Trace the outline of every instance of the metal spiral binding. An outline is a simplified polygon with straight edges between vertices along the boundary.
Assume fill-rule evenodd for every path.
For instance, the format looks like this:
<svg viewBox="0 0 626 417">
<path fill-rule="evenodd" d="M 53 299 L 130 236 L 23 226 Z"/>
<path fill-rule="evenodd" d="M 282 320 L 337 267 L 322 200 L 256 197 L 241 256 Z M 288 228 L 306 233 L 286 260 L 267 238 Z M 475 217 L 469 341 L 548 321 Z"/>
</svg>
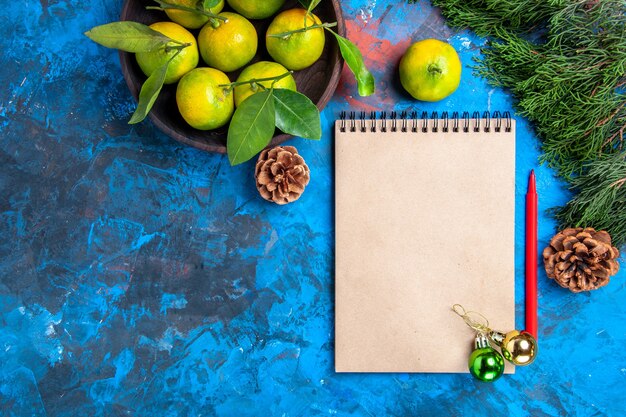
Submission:
<svg viewBox="0 0 626 417">
<path fill-rule="evenodd" d="M 475 132 L 479 132 L 480 130 L 480 114 L 478 111 L 474 111 L 472 115 L 472 118 L 474 122 L 473 131 Z"/>
<path fill-rule="evenodd" d="M 413 120 L 412 125 L 411 131 L 413 132 L 417 132 L 417 113 L 416 111 L 412 111 L 411 114 L 411 119 Z"/>
<path fill-rule="evenodd" d="M 428 113 L 425 111 L 423 111 L 421 115 L 422 122 L 422 126 L 421 129 L 422 133 L 427 133 L 428 131 Z"/>
<path fill-rule="evenodd" d="M 495 111 L 493 114 L 493 118 L 496 120 L 494 130 L 496 132 L 500 132 L 501 130 L 501 115 L 499 111 Z"/>
<path fill-rule="evenodd" d="M 486 112 L 483 112 L 483 118 L 486 120 L 484 130 L 486 132 L 490 132 L 490 128 L 491 120 L 490 114 L 488 111 L 484 111 Z"/>
<path fill-rule="evenodd" d="M 457 111 L 455 111 L 452 113 L 453 125 L 452 131 L 456 133 L 457 131 L 458 133 L 459 125 L 459 115 Z"/>
<path fill-rule="evenodd" d="M 460 115 L 457 111 L 452 112 L 451 117 L 447 111 L 443 111 L 440 118 L 438 112 L 434 111 L 429 115 L 427 111 L 422 111 L 420 119 L 418 119 L 418 111 L 409 111 L 400 111 L 399 121 L 397 111 L 391 111 L 389 115 L 386 111 L 377 112 L 371 111 L 368 119 L 366 111 L 359 111 L 358 122 L 356 112 L 352 111 L 348 113 L 344 111 L 340 112 L 339 128 L 340 132 L 356 132 L 358 123 L 358 130 L 363 133 L 370 132 L 376 132 L 379 125 L 381 132 L 400 132 L 426 133 L 430 132 L 437 133 L 441 127 L 442 132 L 460 132 L 469 133 L 470 129 L 474 132 L 481 132 L 481 121 L 485 119 L 482 128 L 483 132 L 501 132 L 504 127 L 504 132 L 510 132 L 512 127 L 511 113 L 507 111 L 503 112 L 496 111 L 492 113 L 485 111 L 481 114 L 477 111 L 472 112 L 471 118 L 469 112 L 465 111 Z M 418 125 L 421 118 L 421 126 Z"/>
<path fill-rule="evenodd" d="M 431 131 L 434 133 L 438 132 L 438 126 L 439 120 L 438 113 L 437 111 L 433 111 L 431 114 L 431 118 L 433 122 L 433 127 L 432 125 Z"/>
<path fill-rule="evenodd" d="M 365 111 L 361 111 L 360 114 L 360 131 L 362 132 L 366 132 L 366 120 L 365 122 L 366 113 Z"/>
<path fill-rule="evenodd" d="M 511 132 L 511 127 L 512 125 L 510 112 L 506 111 L 503 113 L 503 117 L 504 117 L 506 121 L 505 128 L 505 132 Z"/>
</svg>

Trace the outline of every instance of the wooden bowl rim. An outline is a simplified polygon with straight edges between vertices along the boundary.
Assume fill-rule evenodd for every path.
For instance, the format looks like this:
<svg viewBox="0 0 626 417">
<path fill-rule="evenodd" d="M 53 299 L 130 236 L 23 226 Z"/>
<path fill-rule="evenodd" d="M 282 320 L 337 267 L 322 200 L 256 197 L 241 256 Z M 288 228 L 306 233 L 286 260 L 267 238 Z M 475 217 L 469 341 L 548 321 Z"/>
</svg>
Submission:
<svg viewBox="0 0 626 417">
<path fill-rule="evenodd" d="M 165 123 L 151 111 L 148 115 L 155 126 L 165 134 L 177 141 L 204 151 L 225 154 L 227 149 L 225 144 L 204 143 L 191 139 L 177 131 Z M 333 58 L 334 64 L 332 70 L 331 77 L 322 95 L 316 104 L 316 106 L 321 112 L 329 102 L 337 87 L 342 73 L 344 61 L 337 46 L 335 55 Z M 133 54 L 119 50 L 119 57 L 123 75 L 127 86 L 133 95 L 134 87 L 130 75 L 129 58 Z M 340 36 L 345 36 L 345 23 L 341 6 L 338 0 L 330 0 L 335 13 L 337 22 L 336 31 Z M 294 137 L 292 135 L 282 133 L 273 137 L 268 147 L 276 146 Z M 125 0 L 122 9 L 120 16 L 121 21 L 129 20 L 127 16 L 130 3 L 138 0 Z M 134 97 L 136 101 L 138 97 Z"/>
</svg>

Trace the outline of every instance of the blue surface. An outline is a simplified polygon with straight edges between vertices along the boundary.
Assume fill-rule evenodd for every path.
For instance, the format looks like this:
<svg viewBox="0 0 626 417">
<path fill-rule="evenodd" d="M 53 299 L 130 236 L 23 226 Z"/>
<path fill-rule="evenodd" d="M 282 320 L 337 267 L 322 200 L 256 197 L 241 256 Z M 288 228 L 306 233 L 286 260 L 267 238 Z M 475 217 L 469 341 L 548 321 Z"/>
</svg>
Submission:
<svg viewBox="0 0 626 417">
<path fill-rule="evenodd" d="M 312 180 L 299 202 L 281 208 L 259 198 L 253 182 L 253 162 L 230 168 L 226 156 L 204 153 L 169 140 L 148 122 L 132 127 L 126 124 L 135 105 L 123 81 L 116 53 L 94 45 L 81 34 L 90 27 L 117 19 L 122 0 L 4 2 L 5 24 L 1 27 L 0 171 L 0 415 L 5 416 L 153 416 L 271 416 L 494 415 L 525 416 L 622 416 L 626 409 L 623 386 L 626 381 L 626 293 L 623 270 L 603 290 L 575 295 L 539 275 L 540 355 L 534 364 L 489 386 L 464 375 L 340 375 L 333 373 L 333 194 L 331 125 L 340 110 L 511 110 L 512 102 L 507 93 L 490 87 L 465 67 L 460 90 L 441 103 L 416 103 L 401 92 L 394 72 L 398 59 L 411 40 L 432 37 L 449 40 L 469 66 L 484 41 L 467 32 L 453 33 L 426 1 L 412 6 L 400 1 L 351 0 L 342 2 L 351 38 L 358 42 L 377 78 L 378 91 L 374 97 L 358 98 L 352 79 L 346 72 L 335 96 L 322 115 L 324 134 L 322 141 L 292 140 L 311 168 Z M 537 166 L 538 148 L 531 127 L 523 119 L 517 119 L 517 326 L 523 328 L 523 206 L 527 173 L 536 169 L 541 210 L 566 202 L 568 193 L 550 170 Z M 541 248 L 555 232 L 553 220 L 541 213 L 539 231 Z"/>
</svg>

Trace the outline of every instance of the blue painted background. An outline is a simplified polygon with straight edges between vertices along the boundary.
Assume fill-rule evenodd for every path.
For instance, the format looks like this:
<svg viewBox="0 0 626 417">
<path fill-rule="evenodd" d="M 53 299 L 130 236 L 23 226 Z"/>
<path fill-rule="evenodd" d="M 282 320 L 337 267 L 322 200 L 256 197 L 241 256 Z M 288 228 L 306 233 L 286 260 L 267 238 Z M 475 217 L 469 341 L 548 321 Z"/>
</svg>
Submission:
<svg viewBox="0 0 626 417">
<path fill-rule="evenodd" d="M 121 76 L 117 54 L 93 44 L 81 34 L 92 26 L 117 20 L 122 0 L 84 1 L 42 0 L 3 2 L 4 23 L 0 29 L 0 323 L 0 415 L 5 416 L 213 416 L 316 416 L 497 415 L 622 416 L 626 409 L 623 387 L 626 380 L 626 290 L 623 270 L 604 288 L 592 293 L 573 295 L 540 275 L 540 356 L 531 366 L 488 386 L 463 375 L 340 375 L 333 373 L 333 194 L 331 125 L 340 110 L 511 110 L 513 104 L 507 93 L 489 86 L 465 68 L 460 89 L 445 101 L 431 104 L 413 102 L 400 91 L 394 71 L 399 57 L 411 41 L 432 36 L 450 41 L 467 67 L 485 42 L 469 33 L 451 31 L 427 1 L 412 6 L 400 1 L 351 0 L 342 2 L 350 37 L 359 44 L 377 78 L 378 91 L 374 97 L 358 98 L 352 78 L 345 72 L 337 93 L 322 115 L 324 134 L 322 141 L 293 140 L 312 170 L 312 181 L 299 202 L 282 208 L 265 202 L 256 194 L 252 162 L 232 168 L 225 157 L 182 146 L 161 134 L 148 121 L 133 127 L 126 124 L 135 105 Z M 565 202 L 569 196 L 550 170 L 537 166 L 538 148 L 530 125 L 519 119 L 517 139 L 517 327 L 523 327 L 523 205 L 527 174 L 532 167 L 537 171 L 541 210 Z M 555 231 L 553 221 L 541 214 L 539 235 L 542 248 Z M 445 350 L 447 340 L 435 341 Z"/>
</svg>

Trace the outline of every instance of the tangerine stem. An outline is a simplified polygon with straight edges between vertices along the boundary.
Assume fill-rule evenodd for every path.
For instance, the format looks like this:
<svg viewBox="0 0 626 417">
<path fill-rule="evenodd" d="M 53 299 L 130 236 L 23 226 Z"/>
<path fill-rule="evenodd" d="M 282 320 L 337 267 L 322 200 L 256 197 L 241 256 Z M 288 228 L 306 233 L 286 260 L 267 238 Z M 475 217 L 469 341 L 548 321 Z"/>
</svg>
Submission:
<svg viewBox="0 0 626 417">
<path fill-rule="evenodd" d="M 165 11 L 165 9 L 175 9 L 201 14 L 210 18 L 220 20 L 226 23 L 228 19 L 222 16 L 217 15 L 205 10 L 201 9 L 188 7 L 180 5 L 169 3 L 162 0 L 154 0 L 160 7 L 152 6 L 147 6 L 146 9 L 149 10 L 158 10 Z"/>
<path fill-rule="evenodd" d="M 173 46 L 167 45 L 165 47 L 165 51 L 166 53 L 172 51 L 172 50 L 176 50 L 178 51 L 177 54 L 181 51 L 187 47 L 192 45 L 192 44 L 188 42 L 186 43 L 182 43 L 177 41 L 173 41 L 179 44 L 177 45 L 171 45 Z"/>
<path fill-rule="evenodd" d="M 292 34 L 305 32 L 312 29 L 320 28 L 324 28 L 326 29 L 337 26 L 337 22 L 332 22 L 334 23 L 326 23 L 318 24 L 295 30 L 281 33 L 277 34 L 271 34 L 267 36 L 272 37 L 273 37 L 285 39 L 292 35 Z"/>
<path fill-rule="evenodd" d="M 274 81 L 272 85 L 281 79 L 291 75 L 294 71 L 289 71 L 278 76 L 273 77 L 261 78 L 256 78 L 244 81 L 240 81 L 234 82 L 227 84 L 221 84 L 217 87 L 227 87 L 231 88 L 242 85 L 251 84 L 257 84 L 264 81 Z M 261 85 L 258 86 L 265 88 Z"/>
<path fill-rule="evenodd" d="M 185 42 L 170 38 L 167 39 L 169 39 L 168 43 L 172 43 L 183 46 L 184 45 L 185 47 L 190 45 L 190 43 L 185 43 Z"/>
<path fill-rule="evenodd" d="M 441 75 L 443 71 L 436 65 L 434 64 L 430 64 L 427 69 L 430 74 L 433 75 Z"/>
</svg>

